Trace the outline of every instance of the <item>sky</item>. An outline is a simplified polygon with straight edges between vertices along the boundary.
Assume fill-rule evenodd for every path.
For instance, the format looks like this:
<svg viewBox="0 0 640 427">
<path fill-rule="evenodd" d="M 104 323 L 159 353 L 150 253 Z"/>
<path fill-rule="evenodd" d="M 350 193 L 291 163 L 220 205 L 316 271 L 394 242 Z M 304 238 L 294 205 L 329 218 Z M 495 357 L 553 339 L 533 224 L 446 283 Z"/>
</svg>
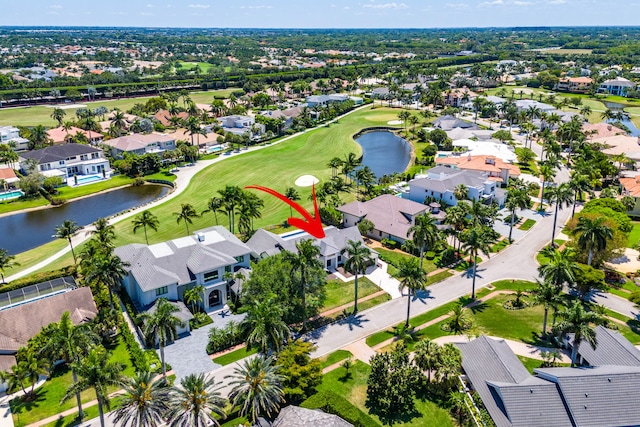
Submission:
<svg viewBox="0 0 640 427">
<path fill-rule="evenodd" d="M 161 27 L 234 28 L 434 28 L 467 27 L 559 26 L 582 26 L 639 25 L 640 0 L 368 0 L 106 0 L 31 0 L 15 1 L 3 0 L 0 9 L 0 26 L 94 26 Z"/>
</svg>

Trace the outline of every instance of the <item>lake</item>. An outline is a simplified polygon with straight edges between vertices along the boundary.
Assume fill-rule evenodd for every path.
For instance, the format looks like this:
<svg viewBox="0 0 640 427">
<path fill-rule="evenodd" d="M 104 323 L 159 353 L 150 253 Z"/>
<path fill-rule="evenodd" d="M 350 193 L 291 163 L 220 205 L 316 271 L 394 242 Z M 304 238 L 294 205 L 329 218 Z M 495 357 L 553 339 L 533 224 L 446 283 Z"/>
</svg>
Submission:
<svg viewBox="0 0 640 427">
<path fill-rule="evenodd" d="M 630 130 L 630 136 L 640 136 L 640 129 L 638 129 L 630 119 L 624 119 L 619 121 Z M 605 106 L 609 109 L 616 111 L 623 111 L 625 106 L 626 105 L 614 102 L 610 102 L 606 101 L 608 102 L 604 102 Z M 614 123 L 619 120 L 607 120 L 608 123 Z"/>
<path fill-rule="evenodd" d="M 373 131 L 362 134 L 355 140 L 363 148 L 363 155 L 362 164 L 371 168 L 377 178 L 397 172 L 404 172 L 410 162 L 411 156 L 411 148 L 407 141 L 391 132 L 385 131 Z"/>
<path fill-rule="evenodd" d="M 98 218 L 111 216 L 118 213 L 150 202 L 163 196 L 169 191 L 168 187 L 160 185 L 144 185 L 140 186 L 129 186 L 70 202 L 57 207 L 16 214 L 0 218 L 0 248 L 6 249 L 11 255 L 26 251 L 55 240 L 52 236 L 56 227 L 68 219 L 74 221 L 80 225 L 85 226 L 95 222 Z"/>
</svg>

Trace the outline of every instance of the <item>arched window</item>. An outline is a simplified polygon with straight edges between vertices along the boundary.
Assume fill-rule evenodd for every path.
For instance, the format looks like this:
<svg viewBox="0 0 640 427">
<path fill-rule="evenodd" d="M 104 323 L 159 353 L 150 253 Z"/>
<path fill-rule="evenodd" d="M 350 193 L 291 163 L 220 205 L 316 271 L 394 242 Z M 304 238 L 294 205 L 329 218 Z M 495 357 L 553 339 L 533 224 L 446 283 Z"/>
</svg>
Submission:
<svg viewBox="0 0 640 427">
<path fill-rule="evenodd" d="M 218 305 L 221 304 L 221 298 L 220 291 L 218 290 L 213 290 L 209 295 L 208 299 L 209 305 L 209 307 L 213 307 Z"/>
</svg>

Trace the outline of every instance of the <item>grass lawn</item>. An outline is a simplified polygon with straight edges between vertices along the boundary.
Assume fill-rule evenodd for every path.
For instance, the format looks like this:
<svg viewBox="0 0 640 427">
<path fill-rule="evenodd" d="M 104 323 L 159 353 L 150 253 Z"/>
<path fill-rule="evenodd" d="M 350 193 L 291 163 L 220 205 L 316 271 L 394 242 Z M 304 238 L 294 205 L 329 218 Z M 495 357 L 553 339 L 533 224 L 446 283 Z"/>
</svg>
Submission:
<svg viewBox="0 0 640 427">
<path fill-rule="evenodd" d="M 98 406 L 94 405 L 83 410 L 85 415 L 82 424 L 77 418 L 77 414 L 69 415 L 65 417 L 62 417 L 55 421 L 45 425 L 42 427 L 74 427 L 85 423 L 89 420 L 99 417 Z M 122 397 L 117 396 L 110 400 L 111 410 L 117 409 L 120 405 L 122 401 Z"/>
<path fill-rule="evenodd" d="M 531 374 L 533 374 L 533 370 L 542 367 L 543 362 L 542 360 L 530 358 L 522 356 L 517 356 L 518 358 L 523 364 Z M 566 367 L 570 366 L 570 363 L 564 363 L 556 362 L 557 367 Z"/>
<path fill-rule="evenodd" d="M 628 237 L 628 242 L 627 247 L 632 248 L 634 248 L 640 240 L 640 221 L 632 221 L 633 227 Z"/>
<path fill-rule="evenodd" d="M 353 302 L 355 297 L 354 280 L 346 283 L 339 280 L 327 282 L 325 287 L 326 293 L 326 301 L 320 312 L 326 311 L 349 303 Z M 358 297 L 361 298 L 373 294 L 381 289 L 366 277 L 358 277 Z"/>
<path fill-rule="evenodd" d="M 245 347 L 241 348 L 233 351 L 221 356 L 217 357 L 213 359 L 214 362 L 223 366 L 227 365 L 242 359 L 249 356 L 257 353 L 257 348 L 249 350 Z"/>
<path fill-rule="evenodd" d="M 505 248 L 509 245 L 509 243 L 508 239 L 504 239 L 491 246 L 490 251 L 491 253 L 495 253 L 499 252 Z"/>
<path fill-rule="evenodd" d="M 134 178 L 130 178 L 124 175 L 116 175 L 110 179 L 90 184 L 73 187 L 65 186 L 58 189 L 58 196 L 67 200 L 92 194 L 102 191 L 119 187 L 131 184 Z"/>
<path fill-rule="evenodd" d="M 50 202 L 39 194 L 37 198 L 27 199 L 23 199 L 19 198 L 11 201 L 6 201 L 0 202 L 0 214 L 18 211 L 38 207 L 47 206 Z"/>
<path fill-rule="evenodd" d="M 397 113 L 391 109 L 381 108 L 373 110 L 365 108 L 340 119 L 340 124 L 333 124 L 330 128 L 324 127 L 316 129 L 269 148 L 236 156 L 215 164 L 197 174 L 182 194 L 150 210 L 159 219 L 160 227 L 159 232 L 149 232 L 149 240 L 151 244 L 185 236 L 184 224 L 178 224 L 173 213 L 178 211 L 182 203 L 191 203 L 197 212 L 201 212 L 205 209 L 207 201 L 226 185 L 237 185 L 242 187 L 253 184 L 259 184 L 283 193 L 287 187 L 293 187 L 296 179 L 303 174 L 312 174 L 322 181 L 330 178 L 332 170 L 326 166 L 332 157 L 345 157 L 349 152 L 361 153 L 361 149 L 351 137 L 362 128 L 377 125 L 387 125 L 387 121 L 397 118 Z M 255 221 L 255 228 L 282 223 L 289 215 L 289 209 L 287 205 L 274 197 L 259 192 L 255 193 L 265 202 L 261 218 Z M 131 219 L 115 224 L 116 240 L 114 245 L 119 246 L 131 243 L 144 243 L 144 233 L 132 234 Z M 213 215 L 194 218 L 189 230 L 196 230 L 214 225 Z M 298 188 L 301 198 L 299 202 L 308 211 L 313 205 L 308 199 L 312 188 Z M 41 255 L 54 253 L 47 244 L 35 250 Z M 218 215 L 221 225 L 228 225 L 224 215 Z M 353 200 L 353 195 L 342 196 L 345 203 Z M 50 264 L 50 269 L 59 268 L 58 263 Z M 22 268 L 29 266 L 24 262 Z"/>
<path fill-rule="evenodd" d="M 440 282 L 452 276 L 454 274 L 447 270 L 445 270 L 431 276 L 428 276 L 427 281 L 427 285 L 429 285 Z"/>
<path fill-rule="evenodd" d="M 346 350 L 338 350 L 331 353 L 320 358 L 319 359 L 322 364 L 322 367 L 325 368 L 353 356 L 351 352 Z"/>
<path fill-rule="evenodd" d="M 0 126 L 12 125 L 15 126 L 35 126 L 41 124 L 47 127 L 57 127 L 57 122 L 50 117 L 54 109 L 48 106 L 32 106 L 34 107 L 0 108 Z M 103 106 L 110 110 L 118 108 L 124 111 L 130 109 L 134 104 L 139 103 L 143 104 L 152 97 L 137 97 L 131 98 L 108 100 L 103 100 L 92 102 L 87 102 L 79 101 L 78 104 L 85 105 L 89 108 L 94 109 L 98 107 Z M 228 97 L 232 91 L 238 89 L 228 88 L 227 89 L 215 90 L 203 92 L 195 92 L 188 94 L 195 103 L 211 103 L 215 97 Z M 71 108 L 63 110 L 66 112 L 65 120 L 76 119 L 75 113 L 77 109 Z"/>
<path fill-rule="evenodd" d="M 369 366 L 359 361 L 355 361 L 350 371 L 351 377 L 345 378 L 345 369 L 341 367 L 334 370 L 324 375 L 322 384 L 318 388 L 319 391 L 325 390 L 333 392 L 343 397 L 364 412 L 368 414 L 383 425 L 377 416 L 370 413 L 366 406 L 367 392 L 367 380 L 371 370 Z M 429 426 L 438 427 L 455 426 L 447 410 L 439 407 L 434 403 L 425 399 L 416 399 L 416 413 L 411 415 L 407 414 L 401 418 L 393 421 L 393 425 L 397 427 L 427 427 Z"/>
<path fill-rule="evenodd" d="M 519 228 L 520 230 L 524 230 L 525 231 L 529 230 L 535 225 L 536 221 L 532 219 L 527 219 Z"/>
<path fill-rule="evenodd" d="M 36 390 L 36 400 L 29 402 L 23 402 L 18 398 L 13 399 L 10 403 L 14 424 L 17 427 L 22 427 L 72 408 L 76 406 L 76 402 L 75 398 L 70 399 L 61 405 L 60 402 L 66 391 L 73 384 L 71 372 L 66 369 L 56 369 L 52 375 L 52 378 Z M 112 359 L 124 364 L 125 368 L 122 372 L 123 375 L 132 376 L 134 372 L 126 345 L 120 339 L 117 345 L 110 350 L 112 353 Z M 95 399 L 95 393 L 92 388 L 81 393 L 82 402 L 87 402 Z M 115 391 L 119 388 L 111 385 L 109 392 Z"/>
<path fill-rule="evenodd" d="M 404 259 L 418 258 L 410 254 L 403 252 L 397 252 L 382 248 L 376 248 L 375 250 L 380 254 L 380 258 L 391 265 L 395 266 L 399 265 L 400 261 Z M 425 256 L 423 259 L 423 269 L 428 273 L 437 269 L 438 269 L 433 260 L 427 260 Z"/>
<path fill-rule="evenodd" d="M 640 320 L 631 319 L 619 313 L 610 310 L 606 310 L 607 317 L 608 316 L 626 323 L 626 325 L 622 325 L 616 322 L 619 332 L 633 344 L 635 345 L 640 344 Z"/>
</svg>

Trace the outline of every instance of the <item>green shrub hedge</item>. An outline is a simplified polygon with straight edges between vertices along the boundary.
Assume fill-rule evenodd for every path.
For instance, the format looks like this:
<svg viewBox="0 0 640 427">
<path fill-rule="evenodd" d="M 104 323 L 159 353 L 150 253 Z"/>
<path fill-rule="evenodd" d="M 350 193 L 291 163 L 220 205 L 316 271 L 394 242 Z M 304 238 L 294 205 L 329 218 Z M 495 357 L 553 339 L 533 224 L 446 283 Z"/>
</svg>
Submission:
<svg viewBox="0 0 640 427">
<path fill-rule="evenodd" d="M 77 270 L 75 266 L 68 266 L 61 269 L 33 274 L 21 279 L 15 280 L 9 283 L 0 286 L 0 292 L 6 292 L 32 285 L 67 276 L 77 277 Z"/>
<path fill-rule="evenodd" d="M 330 391 L 321 391 L 301 403 L 301 407 L 309 409 L 320 409 L 328 413 L 336 415 L 357 427 L 381 427 L 381 424 L 352 404 L 344 398 Z"/>
</svg>

